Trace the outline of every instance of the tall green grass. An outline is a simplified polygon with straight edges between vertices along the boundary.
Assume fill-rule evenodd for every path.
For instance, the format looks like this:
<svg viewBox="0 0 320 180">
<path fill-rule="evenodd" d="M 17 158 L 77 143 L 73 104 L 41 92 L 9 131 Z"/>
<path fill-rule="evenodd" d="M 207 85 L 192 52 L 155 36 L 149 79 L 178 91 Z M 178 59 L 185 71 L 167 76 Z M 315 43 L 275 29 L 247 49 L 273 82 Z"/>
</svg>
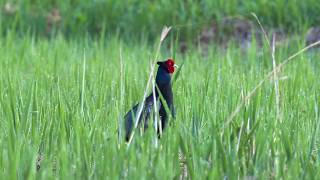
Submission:
<svg viewBox="0 0 320 180">
<path fill-rule="evenodd" d="M 181 166 L 186 167 L 188 176 L 194 179 L 221 179 L 226 177 L 231 179 L 256 177 L 260 179 L 275 178 L 284 178 L 289 179 L 318 177 L 320 168 L 319 157 L 319 111 L 320 99 L 319 93 L 320 83 L 318 78 L 320 74 L 319 52 L 311 51 L 298 57 L 298 59 L 285 67 L 279 74 L 280 108 L 283 114 L 281 123 L 277 122 L 273 79 L 265 83 L 245 105 L 221 136 L 225 119 L 229 116 L 243 96 L 259 82 L 273 67 L 269 49 L 265 47 L 253 47 L 247 50 L 240 49 L 232 45 L 226 50 L 222 50 L 218 47 L 210 46 L 208 56 L 202 56 L 200 51 L 196 48 L 186 54 L 171 54 L 172 50 L 162 49 L 160 60 L 174 55 L 178 64 L 185 63 L 174 86 L 175 104 L 177 116 L 172 126 L 166 129 L 157 147 L 154 143 L 155 133 L 151 127 L 142 137 L 137 133 L 128 149 L 125 143 L 118 145 L 117 130 L 119 118 L 137 102 L 141 100 L 149 76 L 151 58 L 155 50 L 145 42 L 127 42 L 115 37 L 93 41 L 86 39 L 66 41 L 62 36 L 51 40 L 37 40 L 31 36 L 19 38 L 11 32 L 4 38 L 0 38 L 0 147 L 0 178 L 43 178 L 80 179 L 78 178 L 107 179 L 129 178 L 134 179 L 178 179 L 183 172 Z M 276 48 L 276 58 L 278 63 L 305 45 L 298 39 Z M 120 48 L 122 49 L 124 78 L 120 72 Z M 36 171 L 36 162 L 41 155 L 40 170 Z M 121 91 L 121 82 L 124 86 L 124 97 Z"/>
</svg>

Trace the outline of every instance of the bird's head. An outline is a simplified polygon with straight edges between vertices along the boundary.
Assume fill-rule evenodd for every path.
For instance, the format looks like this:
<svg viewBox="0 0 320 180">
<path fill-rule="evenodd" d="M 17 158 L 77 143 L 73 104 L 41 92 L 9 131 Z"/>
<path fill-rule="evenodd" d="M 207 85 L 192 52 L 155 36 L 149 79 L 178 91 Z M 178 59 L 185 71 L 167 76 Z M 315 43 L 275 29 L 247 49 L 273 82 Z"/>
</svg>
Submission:
<svg viewBox="0 0 320 180">
<path fill-rule="evenodd" d="M 167 73 L 171 74 L 174 73 L 175 69 L 176 68 L 178 67 L 175 63 L 173 59 L 170 58 L 165 61 L 158 61 L 157 63 L 159 66 L 159 68 L 162 68 L 166 70 L 167 72 Z"/>
<path fill-rule="evenodd" d="M 178 67 L 175 63 L 173 59 L 168 59 L 165 61 L 160 61 L 156 63 L 159 65 L 159 66 L 156 78 L 156 81 L 158 85 L 161 84 L 170 84 L 171 80 L 171 74 L 174 73 L 175 69 L 176 68 Z"/>
</svg>

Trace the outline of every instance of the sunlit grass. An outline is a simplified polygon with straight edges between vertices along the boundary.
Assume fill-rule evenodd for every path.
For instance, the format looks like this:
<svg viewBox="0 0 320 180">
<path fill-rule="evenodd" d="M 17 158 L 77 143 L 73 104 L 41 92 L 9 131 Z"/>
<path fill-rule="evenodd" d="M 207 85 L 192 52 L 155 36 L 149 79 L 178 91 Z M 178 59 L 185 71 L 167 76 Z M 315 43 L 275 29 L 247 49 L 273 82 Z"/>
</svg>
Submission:
<svg viewBox="0 0 320 180">
<path fill-rule="evenodd" d="M 319 104 L 320 72 L 319 53 L 314 50 L 299 56 L 297 60 L 287 65 L 279 74 L 280 107 L 283 114 L 281 123 L 277 123 L 274 86 L 274 80 L 267 81 L 245 105 L 221 136 L 223 124 L 238 103 L 273 67 L 269 49 L 265 47 L 254 47 L 244 50 L 231 45 L 226 51 L 212 45 L 206 58 L 195 48 L 186 54 L 171 54 L 170 50 L 163 48 L 159 59 L 175 56 L 176 63 L 185 65 L 173 87 L 177 116 L 172 126 L 166 129 L 158 147 L 154 143 L 155 133 L 152 128 L 141 137 L 138 132 L 129 148 L 122 142 L 118 147 L 117 130 L 119 117 L 123 114 L 142 98 L 150 70 L 150 65 L 155 49 L 145 43 L 127 42 L 114 38 L 92 41 L 84 39 L 67 41 L 60 37 L 50 40 L 36 40 L 30 36 L 19 38 L 9 34 L 6 38 L 0 38 L 0 128 L 0 176 L 4 178 L 38 178 L 57 177 L 62 179 L 101 178 L 115 179 L 122 178 L 138 179 L 147 178 L 170 179 L 177 178 L 182 174 L 179 155 L 183 154 L 189 175 L 196 179 L 211 178 L 220 179 L 227 177 L 231 179 L 248 177 L 267 178 L 310 178 L 319 176 Z M 298 40 L 293 40 L 289 44 L 277 47 L 276 58 L 279 62 L 305 46 Z M 124 97 L 121 97 L 120 46 L 122 51 L 124 70 Z M 42 158 L 40 170 L 36 171 L 36 163 L 40 154 Z M 83 91 L 83 67 L 86 71 Z M 83 110 L 80 104 L 83 97 Z M 86 63 L 84 67 L 84 51 Z"/>
</svg>

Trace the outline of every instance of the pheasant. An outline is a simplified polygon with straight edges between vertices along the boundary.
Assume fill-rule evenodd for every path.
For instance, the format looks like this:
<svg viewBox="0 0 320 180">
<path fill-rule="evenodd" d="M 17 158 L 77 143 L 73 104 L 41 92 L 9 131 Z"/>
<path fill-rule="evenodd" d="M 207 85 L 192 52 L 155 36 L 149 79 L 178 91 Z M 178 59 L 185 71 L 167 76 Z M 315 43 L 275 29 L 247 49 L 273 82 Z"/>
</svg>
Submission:
<svg viewBox="0 0 320 180">
<path fill-rule="evenodd" d="M 175 119 L 175 113 L 173 103 L 173 95 L 171 83 L 171 74 L 173 74 L 177 66 L 172 58 L 165 61 L 157 62 L 159 66 L 157 71 L 156 80 L 156 84 L 158 88 L 156 88 L 156 93 L 155 95 L 157 102 L 161 93 L 163 100 L 161 97 L 160 100 L 159 114 L 162 130 L 166 127 L 169 114 L 168 116 L 166 109 L 166 104 L 172 115 Z M 151 94 L 145 98 L 144 104 L 142 108 L 142 112 L 138 121 L 138 125 L 141 126 L 142 123 L 145 130 L 148 128 L 148 121 L 150 117 L 153 110 L 154 101 L 153 97 L 153 93 L 149 93 Z M 126 141 L 129 141 L 135 123 L 136 117 L 138 114 L 139 104 L 136 104 L 132 109 L 128 111 L 124 118 L 125 122 L 125 129 L 126 133 L 125 135 Z M 159 128 L 158 131 L 158 136 L 159 134 Z"/>
</svg>

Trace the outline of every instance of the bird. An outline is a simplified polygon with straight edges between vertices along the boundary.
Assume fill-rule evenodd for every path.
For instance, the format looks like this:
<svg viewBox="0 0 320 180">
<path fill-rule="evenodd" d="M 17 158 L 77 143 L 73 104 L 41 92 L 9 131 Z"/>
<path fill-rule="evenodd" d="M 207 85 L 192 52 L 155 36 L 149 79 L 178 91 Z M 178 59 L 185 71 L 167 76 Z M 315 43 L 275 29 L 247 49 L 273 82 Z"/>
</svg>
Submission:
<svg viewBox="0 0 320 180">
<path fill-rule="evenodd" d="M 157 61 L 158 68 L 155 81 L 158 88 L 156 87 L 155 96 L 157 102 L 161 94 L 163 98 L 160 98 L 159 115 L 161 123 L 161 128 L 162 130 L 167 126 L 168 116 L 166 109 L 166 104 L 173 118 L 175 118 L 175 112 L 173 102 L 173 94 L 171 82 L 171 77 L 175 70 L 179 66 L 177 66 L 172 58 L 168 59 L 164 61 Z M 154 104 L 153 93 L 150 93 L 145 100 L 142 108 L 142 112 L 138 121 L 139 126 L 143 125 L 143 128 L 146 129 L 148 128 L 148 121 L 152 113 Z M 132 109 L 128 111 L 124 117 L 125 129 L 125 138 L 127 142 L 130 140 L 130 137 L 133 130 L 136 118 L 138 114 L 139 107 L 139 103 L 132 107 Z M 158 127 L 157 132 L 159 137 L 159 133 L 160 131 Z"/>
</svg>

